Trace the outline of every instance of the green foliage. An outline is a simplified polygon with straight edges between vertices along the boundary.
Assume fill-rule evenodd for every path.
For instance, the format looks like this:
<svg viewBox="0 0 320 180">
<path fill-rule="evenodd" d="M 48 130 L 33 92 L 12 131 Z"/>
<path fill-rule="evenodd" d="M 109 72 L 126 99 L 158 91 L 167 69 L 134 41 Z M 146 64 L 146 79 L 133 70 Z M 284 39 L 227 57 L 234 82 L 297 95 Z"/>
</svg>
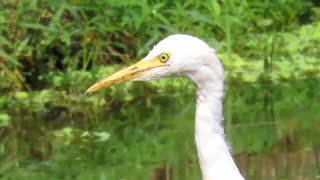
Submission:
<svg viewBox="0 0 320 180">
<path fill-rule="evenodd" d="M 10 116 L 8 114 L 2 113 L 4 114 L 0 114 L 0 126 L 4 127 L 9 126 L 10 122 Z"/>
<path fill-rule="evenodd" d="M 172 168 L 174 179 L 199 179 L 200 175 L 193 139 L 194 89 L 192 82 L 181 78 L 138 83 L 132 82 L 114 86 L 93 95 L 85 95 L 84 91 L 94 82 L 143 57 L 159 39 L 174 33 L 185 33 L 194 35 L 202 38 L 215 48 L 226 70 L 226 95 L 224 99 L 224 108 L 226 132 L 235 153 L 243 157 L 247 154 L 261 155 L 316 150 L 319 145 L 319 125 L 320 91 L 320 56 L 318 48 L 320 41 L 320 7 L 306 0 L 260 1 L 247 0 L 161 1 L 69 0 L 65 1 L 47 0 L 43 1 L 33 0 L 7 0 L 0 3 L 0 179 L 145 179 L 150 178 L 160 163 Z M 273 176 L 286 179 L 294 176 L 293 172 L 285 173 L 287 167 L 274 169 L 275 165 L 271 168 Z M 248 179 L 260 179 L 263 169 L 258 166 L 247 172 Z M 309 169 L 307 177 L 314 178 L 318 172 L 306 166 L 299 169 Z"/>
</svg>

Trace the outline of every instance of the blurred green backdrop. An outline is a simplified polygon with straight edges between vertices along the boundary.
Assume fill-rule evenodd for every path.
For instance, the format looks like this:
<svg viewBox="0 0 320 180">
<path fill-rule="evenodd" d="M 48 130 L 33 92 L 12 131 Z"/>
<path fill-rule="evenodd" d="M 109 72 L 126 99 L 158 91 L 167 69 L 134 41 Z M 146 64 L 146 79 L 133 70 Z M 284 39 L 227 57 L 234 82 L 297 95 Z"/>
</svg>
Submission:
<svg viewBox="0 0 320 180">
<path fill-rule="evenodd" d="M 193 84 L 186 79 L 174 79 L 146 82 L 130 82 L 112 87 L 91 95 L 85 95 L 84 91 L 97 80 L 143 57 L 160 40 L 170 34 L 183 33 L 195 35 L 206 41 L 215 48 L 226 70 L 224 110 L 226 133 L 239 167 L 247 179 L 302 179 L 317 179 L 320 175 L 319 155 L 320 137 L 320 6 L 318 0 L 206 0 L 200 1 L 134 0 L 2 0 L 0 6 L 0 179 L 77 179 L 139 180 L 143 179 L 160 180 L 180 179 L 185 180 L 201 179 L 193 135 L 195 102 Z"/>
</svg>

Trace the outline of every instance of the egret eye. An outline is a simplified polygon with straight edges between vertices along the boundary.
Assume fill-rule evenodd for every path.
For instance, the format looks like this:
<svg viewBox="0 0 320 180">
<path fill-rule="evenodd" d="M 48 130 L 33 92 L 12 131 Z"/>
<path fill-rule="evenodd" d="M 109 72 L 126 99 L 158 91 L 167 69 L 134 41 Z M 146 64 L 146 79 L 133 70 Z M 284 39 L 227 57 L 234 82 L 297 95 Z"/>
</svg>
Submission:
<svg viewBox="0 0 320 180">
<path fill-rule="evenodd" d="M 171 56 L 167 53 L 161 53 L 159 56 L 159 60 L 163 63 L 167 62 L 170 57 Z"/>
</svg>

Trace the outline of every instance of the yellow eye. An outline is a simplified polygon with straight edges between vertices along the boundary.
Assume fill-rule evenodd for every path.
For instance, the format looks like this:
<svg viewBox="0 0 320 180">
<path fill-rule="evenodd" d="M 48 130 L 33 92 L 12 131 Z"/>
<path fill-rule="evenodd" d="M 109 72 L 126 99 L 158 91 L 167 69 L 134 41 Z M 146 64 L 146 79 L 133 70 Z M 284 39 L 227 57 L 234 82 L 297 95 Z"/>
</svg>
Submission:
<svg viewBox="0 0 320 180">
<path fill-rule="evenodd" d="M 168 53 L 161 53 L 159 56 L 159 60 L 163 63 L 167 62 L 169 60 L 170 56 Z"/>
</svg>

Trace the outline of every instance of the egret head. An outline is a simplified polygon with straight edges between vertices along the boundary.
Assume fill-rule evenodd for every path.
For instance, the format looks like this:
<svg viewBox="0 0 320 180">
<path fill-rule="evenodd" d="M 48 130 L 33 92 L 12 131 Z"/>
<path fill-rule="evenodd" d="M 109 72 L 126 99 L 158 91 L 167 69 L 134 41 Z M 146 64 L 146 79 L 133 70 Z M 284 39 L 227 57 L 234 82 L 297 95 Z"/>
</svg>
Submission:
<svg viewBox="0 0 320 180">
<path fill-rule="evenodd" d="M 192 78 L 191 76 L 196 72 L 200 70 L 204 67 L 209 67 L 213 64 L 217 65 L 213 67 L 219 71 L 219 77 L 224 72 L 219 61 L 215 55 L 214 49 L 209 46 L 203 41 L 193 36 L 180 34 L 176 34 L 167 37 L 158 43 L 149 53 L 149 54 L 140 61 L 106 78 L 99 81 L 90 87 L 86 92 L 91 92 L 99 90 L 99 89 L 130 80 L 141 80 L 156 79 L 171 76 L 186 76 Z"/>
</svg>

